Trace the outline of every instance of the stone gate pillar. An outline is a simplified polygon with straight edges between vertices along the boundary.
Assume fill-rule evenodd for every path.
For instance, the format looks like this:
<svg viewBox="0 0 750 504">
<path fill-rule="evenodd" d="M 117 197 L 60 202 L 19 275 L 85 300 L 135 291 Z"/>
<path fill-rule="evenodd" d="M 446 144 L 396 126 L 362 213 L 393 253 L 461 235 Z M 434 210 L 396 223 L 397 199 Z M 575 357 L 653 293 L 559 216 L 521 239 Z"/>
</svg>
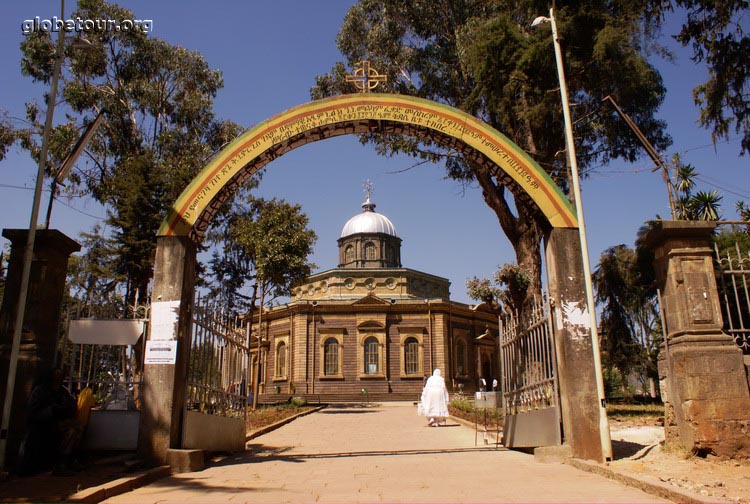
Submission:
<svg viewBox="0 0 750 504">
<path fill-rule="evenodd" d="M 698 454 L 713 454 L 724 457 L 750 457 L 750 393 L 741 350 L 734 343 L 733 339 L 722 331 L 723 323 L 713 264 L 713 255 L 709 240 L 716 223 L 688 221 L 661 221 L 645 236 L 645 245 L 655 252 L 654 266 L 658 285 L 661 291 L 667 338 L 660 353 L 659 370 L 660 379 L 667 390 L 662 390 L 666 409 L 665 413 L 666 441 Z"/>
<path fill-rule="evenodd" d="M 578 228 L 554 228 L 547 237 L 545 247 L 549 297 L 552 314 L 561 404 L 561 411 L 565 443 L 571 446 L 573 457 L 604 462 L 606 452 L 611 454 L 611 447 L 603 447 L 600 424 L 604 423 L 607 434 L 606 417 L 601 418 L 591 336 L 590 318 L 587 307 L 582 258 Z"/>
<path fill-rule="evenodd" d="M 55 350 L 59 335 L 60 314 L 64 291 L 69 255 L 81 249 L 79 244 L 58 230 L 40 229 L 36 231 L 18 359 L 6 451 L 6 462 L 8 466 L 14 466 L 26 425 L 25 409 L 37 374 L 46 370 L 51 370 L 54 365 Z M 4 404 L 11 351 L 19 300 L 24 253 L 29 229 L 4 229 L 2 235 L 11 241 L 11 253 L 9 261 L 7 278 L 0 316 L 0 410 Z"/>
<path fill-rule="evenodd" d="M 162 464 L 167 462 L 167 451 L 171 448 L 180 448 L 182 441 L 188 358 L 193 302 L 196 259 L 196 246 L 189 237 L 158 237 L 154 270 L 154 278 L 144 370 L 139 438 L 139 452 L 152 461 Z M 173 355 L 168 351 L 174 344 L 176 349 Z"/>
</svg>

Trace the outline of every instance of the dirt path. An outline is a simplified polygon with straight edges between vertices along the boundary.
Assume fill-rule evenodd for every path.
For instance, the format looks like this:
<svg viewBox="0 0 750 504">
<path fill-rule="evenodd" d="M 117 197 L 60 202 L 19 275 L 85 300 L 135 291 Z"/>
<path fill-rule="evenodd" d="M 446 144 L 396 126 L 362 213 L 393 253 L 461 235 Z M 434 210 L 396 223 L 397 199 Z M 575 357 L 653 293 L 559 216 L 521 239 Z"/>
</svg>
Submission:
<svg viewBox="0 0 750 504">
<path fill-rule="evenodd" d="M 650 481 L 663 483 L 699 494 L 712 500 L 750 504 L 750 462 L 724 461 L 709 456 L 705 459 L 688 456 L 687 454 L 667 451 L 663 448 L 664 430 L 659 426 L 646 426 L 629 423 L 612 423 L 611 430 L 615 460 L 609 466 L 615 470 L 628 473 Z"/>
</svg>

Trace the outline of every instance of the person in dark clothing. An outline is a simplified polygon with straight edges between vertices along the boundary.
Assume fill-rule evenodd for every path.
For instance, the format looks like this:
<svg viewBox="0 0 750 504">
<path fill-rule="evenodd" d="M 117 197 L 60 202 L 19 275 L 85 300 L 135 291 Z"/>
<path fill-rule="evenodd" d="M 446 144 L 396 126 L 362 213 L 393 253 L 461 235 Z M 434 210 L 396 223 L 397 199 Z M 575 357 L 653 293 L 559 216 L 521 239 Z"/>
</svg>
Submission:
<svg viewBox="0 0 750 504">
<path fill-rule="evenodd" d="M 71 469 L 73 453 L 80 439 L 81 430 L 75 418 L 77 401 L 63 386 L 63 375 L 61 369 L 53 369 L 38 380 L 32 391 L 27 408 L 27 431 L 20 450 L 17 472 L 22 475 L 30 475 L 52 467 L 59 472 L 65 472 Z"/>
</svg>

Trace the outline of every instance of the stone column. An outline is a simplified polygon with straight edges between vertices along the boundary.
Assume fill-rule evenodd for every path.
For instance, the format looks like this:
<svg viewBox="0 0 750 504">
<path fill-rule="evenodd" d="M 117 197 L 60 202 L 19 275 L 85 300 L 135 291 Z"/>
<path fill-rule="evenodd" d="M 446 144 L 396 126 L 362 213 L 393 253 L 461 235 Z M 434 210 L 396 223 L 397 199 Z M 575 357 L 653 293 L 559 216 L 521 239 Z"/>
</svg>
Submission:
<svg viewBox="0 0 750 504">
<path fill-rule="evenodd" d="M 149 357 L 148 346 L 160 340 L 176 341 L 176 355 L 174 363 L 144 364 L 141 414 L 139 436 L 139 452 L 150 460 L 162 464 L 167 463 L 167 451 L 172 448 L 181 448 L 184 415 L 189 345 L 191 334 L 196 258 L 196 245 L 187 237 L 158 237 L 155 261 L 151 311 L 146 356 Z"/>
<path fill-rule="evenodd" d="M 660 356 L 660 376 L 664 385 L 666 440 L 693 453 L 702 455 L 713 454 L 722 457 L 750 457 L 750 392 L 741 350 L 734 343 L 733 339 L 722 331 L 723 323 L 713 264 L 713 254 L 709 240 L 715 227 L 715 223 L 686 221 L 662 221 L 645 236 L 645 244 L 655 253 L 654 266 L 658 285 L 661 291 L 667 338 Z"/>
<path fill-rule="evenodd" d="M 571 446 L 573 457 L 603 462 L 606 451 L 602 445 L 600 425 L 606 418 L 600 418 L 600 410 L 596 381 L 589 314 L 587 307 L 582 258 L 578 230 L 567 228 L 555 228 L 548 235 L 545 246 L 550 306 L 553 313 L 553 323 L 561 404 L 561 411 L 565 443 Z"/>
<path fill-rule="evenodd" d="M 24 319 L 23 323 L 8 436 L 6 458 L 9 467 L 14 465 L 26 424 L 25 409 L 36 375 L 54 367 L 55 350 L 59 335 L 60 313 L 63 298 L 69 255 L 81 249 L 79 244 L 59 231 L 41 229 L 36 231 Z M 0 316 L 0 409 L 4 403 L 16 315 L 19 307 L 19 296 L 23 265 L 23 257 L 28 233 L 28 229 L 4 229 L 2 235 L 11 241 L 11 253 L 9 261 L 7 278 Z"/>
</svg>

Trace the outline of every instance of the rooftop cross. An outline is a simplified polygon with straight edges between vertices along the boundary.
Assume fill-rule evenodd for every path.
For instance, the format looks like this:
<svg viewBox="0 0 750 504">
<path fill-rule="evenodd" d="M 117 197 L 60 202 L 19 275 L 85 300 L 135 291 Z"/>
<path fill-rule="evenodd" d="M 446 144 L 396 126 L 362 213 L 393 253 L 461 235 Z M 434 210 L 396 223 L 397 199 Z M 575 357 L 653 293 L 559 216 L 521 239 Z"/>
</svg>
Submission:
<svg viewBox="0 0 750 504">
<path fill-rule="evenodd" d="M 371 180 L 367 179 L 363 184 L 363 188 L 365 193 L 366 199 L 368 202 L 370 199 L 370 197 L 374 187 L 374 185 Z"/>
<path fill-rule="evenodd" d="M 370 62 L 366 60 L 362 60 L 359 67 L 355 68 L 353 74 L 346 74 L 346 82 L 352 82 L 359 91 L 363 93 L 367 93 L 374 89 L 382 82 L 387 82 L 387 76 L 379 74 L 376 70 L 370 67 Z"/>
</svg>

